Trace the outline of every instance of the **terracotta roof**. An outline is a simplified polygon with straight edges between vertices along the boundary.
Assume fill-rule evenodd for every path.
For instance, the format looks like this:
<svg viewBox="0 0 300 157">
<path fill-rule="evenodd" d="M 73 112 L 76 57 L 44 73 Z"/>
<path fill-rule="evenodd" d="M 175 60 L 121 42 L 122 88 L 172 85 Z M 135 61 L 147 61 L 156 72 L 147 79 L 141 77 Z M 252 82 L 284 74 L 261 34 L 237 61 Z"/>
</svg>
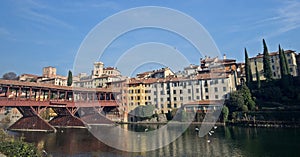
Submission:
<svg viewBox="0 0 300 157">
<path fill-rule="evenodd" d="M 260 54 L 260 52 L 257 56 L 249 58 L 249 59 L 262 58 L 263 58 L 263 54 Z M 269 53 L 269 56 L 274 56 L 279 54 L 279 52 L 277 51 L 275 52 L 273 52 Z M 291 50 L 285 50 L 284 53 L 286 54 L 291 53 L 295 53 L 295 51 Z"/>
<path fill-rule="evenodd" d="M 23 76 L 36 77 L 40 77 L 38 75 L 32 74 L 22 74 L 19 76 Z"/>
<path fill-rule="evenodd" d="M 42 83 L 28 82 L 24 82 L 12 80 L 0 80 L 0 85 L 9 86 L 17 86 L 32 87 L 41 88 L 48 89 L 46 88 L 57 90 L 62 90 L 75 91 L 79 91 L 96 92 L 109 92 L 113 91 L 109 88 L 86 88 L 76 87 L 64 86 L 60 86 L 49 84 Z"/>
</svg>

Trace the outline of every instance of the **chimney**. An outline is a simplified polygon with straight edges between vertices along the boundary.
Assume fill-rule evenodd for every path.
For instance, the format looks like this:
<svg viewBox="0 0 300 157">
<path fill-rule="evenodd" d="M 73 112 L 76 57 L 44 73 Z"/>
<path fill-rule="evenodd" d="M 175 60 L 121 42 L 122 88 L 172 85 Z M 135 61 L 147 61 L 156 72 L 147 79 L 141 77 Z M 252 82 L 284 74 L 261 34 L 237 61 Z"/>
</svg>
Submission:
<svg viewBox="0 0 300 157">
<path fill-rule="evenodd" d="M 228 59 L 226 58 L 226 54 L 223 54 L 223 60 L 224 60 Z"/>
</svg>

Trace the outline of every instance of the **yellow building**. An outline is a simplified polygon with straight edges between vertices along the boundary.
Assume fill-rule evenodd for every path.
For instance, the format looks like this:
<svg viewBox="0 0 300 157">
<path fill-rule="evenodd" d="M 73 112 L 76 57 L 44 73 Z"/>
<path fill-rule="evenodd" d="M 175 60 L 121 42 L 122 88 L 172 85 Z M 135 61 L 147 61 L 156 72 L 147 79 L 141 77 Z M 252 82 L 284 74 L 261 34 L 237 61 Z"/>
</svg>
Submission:
<svg viewBox="0 0 300 157">
<path fill-rule="evenodd" d="M 130 111 L 137 107 L 137 106 L 141 105 L 145 105 L 145 84 L 139 79 L 138 79 L 133 78 L 129 80 L 128 85 L 128 111 Z"/>
<path fill-rule="evenodd" d="M 249 57 L 250 62 L 251 70 L 254 82 L 255 80 L 256 82 L 256 66 L 261 77 L 260 78 L 261 80 L 265 80 L 265 78 L 263 74 L 263 54 L 258 54 L 257 56 L 250 58 Z M 281 77 L 280 68 L 280 64 L 279 53 L 277 52 L 273 52 L 269 54 L 270 56 L 270 64 L 272 72 L 273 78 L 276 79 L 282 78 Z M 291 75 L 296 76 L 298 76 L 296 59 L 296 55 L 295 51 L 290 50 L 286 50 L 285 53 L 286 58 L 288 63 L 288 67 Z"/>
</svg>

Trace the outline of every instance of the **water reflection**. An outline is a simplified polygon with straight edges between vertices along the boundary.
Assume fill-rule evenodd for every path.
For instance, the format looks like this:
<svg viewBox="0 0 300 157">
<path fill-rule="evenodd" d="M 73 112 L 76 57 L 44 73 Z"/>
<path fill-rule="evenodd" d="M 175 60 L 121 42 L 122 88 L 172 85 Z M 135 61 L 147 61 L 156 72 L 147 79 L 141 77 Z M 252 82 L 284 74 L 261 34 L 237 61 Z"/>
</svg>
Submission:
<svg viewBox="0 0 300 157">
<path fill-rule="evenodd" d="M 297 156 L 298 154 L 300 136 L 300 131 L 296 129 L 279 129 L 253 128 L 231 127 L 218 127 L 211 136 L 207 135 L 200 138 L 195 130 L 196 125 L 192 125 L 175 141 L 166 146 L 156 150 L 145 152 L 130 153 L 112 148 L 101 142 L 96 138 L 86 129 L 59 129 L 57 133 L 25 132 L 10 132 L 17 136 L 24 136 L 26 141 L 36 143 L 37 147 L 42 147 L 50 154 L 54 156 L 135 156 L 205 156 Z M 123 125 L 122 128 L 143 133 L 145 129 L 154 130 L 164 126 L 156 125 Z M 144 144 L 150 141 L 144 141 L 143 136 L 140 136 L 140 142 L 134 143 L 130 140 L 118 140 L 116 141 L 128 146 L 143 147 Z M 172 137 L 172 132 L 163 132 L 165 133 L 153 137 L 161 143 L 153 143 L 153 145 L 161 144 L 168 138 Z"/>
</svg>

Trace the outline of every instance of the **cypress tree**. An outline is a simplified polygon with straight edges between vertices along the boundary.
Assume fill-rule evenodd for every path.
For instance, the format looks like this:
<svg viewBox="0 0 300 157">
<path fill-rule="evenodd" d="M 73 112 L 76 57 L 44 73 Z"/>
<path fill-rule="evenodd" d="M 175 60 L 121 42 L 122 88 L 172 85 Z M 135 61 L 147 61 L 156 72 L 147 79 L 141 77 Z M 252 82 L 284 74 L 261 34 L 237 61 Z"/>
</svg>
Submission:
<svg viewBox="0 0 300 157">
<path fill-rule="evenodd" d="M 259 74 L 257 66 L 256 67 L 256 78 L 257 84 L 257 88 L 260 89 L 261 85 L 260 74 Z"/>
<path fill-rule="evenodd" d="M 284 50 L 285 49 L 282 49 L 283 57 L 284 57 L 284 61 L 286 69 L 287 75 L 289 75 L 290 74 L 289 65 L 287 61 L 286 56 Z"/>
<path fill-rule="evenodd" d="M 270 63 L 270 57 L 268 51 L 268 49 L 265 41 L 263 38 L 263 63 L 264 75 L 267 81 L 273 80 L 272 79 L 272 73 Z"/>
<path fill-rule="evenodd" d="M 288 75 L 286 64 L 286 61 L 284 55 L 285 57 L 284 51 L 283 53 L 283 48 L 282 50 L 279 44 L 279 57 L 280 61 L 279 59 L 280 63 L 280 66 L 281 78 L 286 77 L 284 76 Z"/>
<path fill-rule="evenodd" d="M 69 69 L 67 81 L 67 86 L 71 86 L 72 84 L 72 73 Z"/>
<path fill-rule="evenodd" d="M 250 87 L 251 82 L 253 81 L 251 69 L 250 62 L 248 56 L 248 54 L 246 48 L 245 49 L 245 67 L 246 81 L 247 86 Z"/>
</svg>

